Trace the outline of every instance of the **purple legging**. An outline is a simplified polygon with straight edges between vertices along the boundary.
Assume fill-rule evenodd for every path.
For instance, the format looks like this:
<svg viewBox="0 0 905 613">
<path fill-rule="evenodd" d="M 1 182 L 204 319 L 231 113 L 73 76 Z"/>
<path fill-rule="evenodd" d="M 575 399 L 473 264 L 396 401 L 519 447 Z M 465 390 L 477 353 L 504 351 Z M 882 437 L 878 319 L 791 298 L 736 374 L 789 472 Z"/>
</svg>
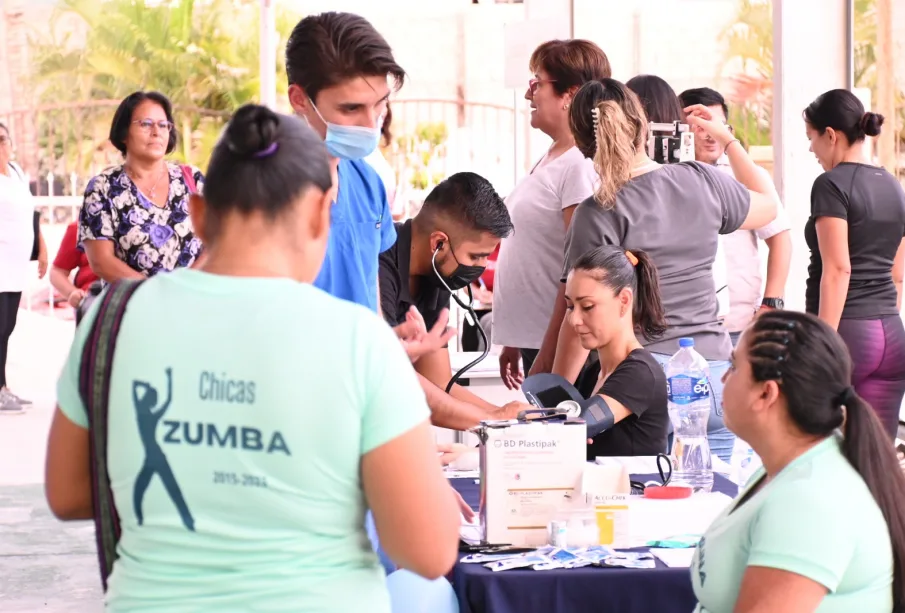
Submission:
<svg viewBox="0 0 905 613">
<path fill-rule="evenodd" d="M 891 439 L 895 439 L 899 420 L 899 414 L 905 392 L 905 327 L 900 316 L 891 316 L 880 319 L 866 320 L 842 319 L 837 330 L 848 347 L 853 363 L 853 385 L 857 393 L 872 406 Z"/>
</svg>

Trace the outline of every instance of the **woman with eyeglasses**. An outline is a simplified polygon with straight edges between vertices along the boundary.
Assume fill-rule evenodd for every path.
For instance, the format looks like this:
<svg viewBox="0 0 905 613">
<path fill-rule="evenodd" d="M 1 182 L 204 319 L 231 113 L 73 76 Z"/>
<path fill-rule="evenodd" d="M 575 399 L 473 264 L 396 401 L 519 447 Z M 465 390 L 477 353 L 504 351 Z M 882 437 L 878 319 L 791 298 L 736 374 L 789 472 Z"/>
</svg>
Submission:
<svg viewBox="0 0 905 613">
<path fill-rule="evenodd" d="M 511 218 L 518 231 L 501 243 L 495 278 L 493 314 L 493 344 L 503 346 L 499 360 L 501 379 L 511 389 L 519 386 L 525 372 L 551 372 L 555 344 L 545 343 L 545 336 L 555 336 L 565 316 L 564 290 L 558 282 L 561 270 L 566 233 L 577 205 L 593 193 L 595 177 L 592 161 L 585 158 L 577 148 L 569 126 L 569 109 L 576 91 L 586 82 L 611 76 L 611 66 L 606 54 L 595 43 L 585 40 L 549 40 L 535 49 L 529 61 L 529 67 L 534 76 L 529 82 L 525 97 L 531 105 L 530 125 L 551 138 L 553 142 L 546 154 L 514 188 L 506 199 Z M 539 351 L 543 345 L 552 350 L 545 352 Z"/>
<path fill-rule="evenodd" d="M 92 269 L 100 278 L 109 283 L 121 278 L 141 278 L 193 265 L 201 250 L 201 242 L 194 232 L 188 209 L 189 193 L 201 191 L 203 177 L 198 169 L 166 161 L 166 156 L 174 150 L 178 139 L 170 101 L 159 92 L 135 92 L 124 99 L 115 112 L 110 131 L 110 141 L 124 156 L 124 164 L 106 170 L 91 179 L 85 192 L 83 205 L 79 217 L 79 243 L 85 251 Z"/>
</svg>

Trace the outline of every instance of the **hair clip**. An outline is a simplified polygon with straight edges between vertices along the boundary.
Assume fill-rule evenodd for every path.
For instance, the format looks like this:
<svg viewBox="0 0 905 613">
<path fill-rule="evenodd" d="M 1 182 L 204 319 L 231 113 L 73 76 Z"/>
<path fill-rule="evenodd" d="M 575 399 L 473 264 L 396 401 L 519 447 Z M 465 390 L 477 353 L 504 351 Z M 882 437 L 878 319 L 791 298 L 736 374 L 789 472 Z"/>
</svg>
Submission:
<svg viewBox="0 0 905 613">
<path fill-rule="evenodd" d="M 594 106 L 591 111 L 593 119 L 593 125 L 595 144 L 597 144 L 598 133 L 600 124 L 600 110 L 598 106 Z"/>
<path fill-rule="evenodd" d="M 268 157 L 273 154 L 278 150 L 279 146 L 279 142 L 274 142 L 264 149 L 258 152 L 254 153 L 252 157 L 258 159 L 264 158 Z"/>
</svg>

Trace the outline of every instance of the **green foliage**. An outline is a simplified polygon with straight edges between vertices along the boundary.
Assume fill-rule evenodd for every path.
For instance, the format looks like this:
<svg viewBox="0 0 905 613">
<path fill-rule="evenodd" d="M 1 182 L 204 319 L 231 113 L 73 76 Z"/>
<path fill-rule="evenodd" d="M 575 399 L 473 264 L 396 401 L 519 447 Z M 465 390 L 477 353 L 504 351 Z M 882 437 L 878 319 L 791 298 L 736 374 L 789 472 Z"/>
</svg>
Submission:
<svg viewBox="0 0 905 613">
<path fill-rule="evenodd" d="M 34 58 L 33 89 L 38 105 L 72 103 L 90 106 L 92 101 L 121 99 L 135 90 L 158 90 L 167 95 L 178 109 L 177 124 L 183 133 L 184 147 L 173 155 L 178 159 L 198 164 L 206 163 L 214 137 L 221 129 L 226 116 L 240 105 L 257 100 L 259 89 L 259 2 L 255 0 L 162 0 L 155 2 L 136 0 L 61 0 L 48 31 L 31 36 L 31 51 Z M 50 138 L 92 141 L 97 148 L 97 134 L 108 130 L 112 109 L 105 107 L 82 119 L 93 125 L 77 124 L 62 132 L 51 129 L 45 131 Z M 277 29 L 279 39 L 284 42 L 298 18 L 278 9 Z M 77 41 L 78 33 L 60 34 L 63 19 L 70 20 L 74 17 L 84 23 L 84 38 Z M 278 53 L 277 78 L 278 95 L 285 96 L 287 86 L 283 56 Z M 96 129 L 106 123 L 106 130 Z"/>
<path fill-rule="evenodd" d="M 772 2 L 768 0 L 738 0 L 738 11 L 735 21 L 724 29 L 720 37 L 726 44 L 726 60 L 724 66 L 726 72 L 744 77 L 737 80 L 734 96 L 728 96 L 735 103 L 730 106 L 730 121 L 740 139 L 748 145 L 769 145 L 771 141 L 772 104 L 773 44 Z M 856 86 L 870 88 L 874 93 L 876 88 L 876 0 L 854 0 L 854 74 Z M 901 124 L 905 124 L 905 109 L 900 107 Z"/>
<path fill-rule="evenodd" d="M 443 172 L 435 168 L 437 162 L 445 156 L 446 152 L 445 144 L 448 138 L 448 128 L 444 122 L 418 124 L 414 132 L 397 138 L 393 149 L 389 155 L 394 159 L 394 166 L 405 168 L 409 176 L 402 179 L 416 189 L 425 190 L 441 181 L 444 176 Z"/>
</svg>

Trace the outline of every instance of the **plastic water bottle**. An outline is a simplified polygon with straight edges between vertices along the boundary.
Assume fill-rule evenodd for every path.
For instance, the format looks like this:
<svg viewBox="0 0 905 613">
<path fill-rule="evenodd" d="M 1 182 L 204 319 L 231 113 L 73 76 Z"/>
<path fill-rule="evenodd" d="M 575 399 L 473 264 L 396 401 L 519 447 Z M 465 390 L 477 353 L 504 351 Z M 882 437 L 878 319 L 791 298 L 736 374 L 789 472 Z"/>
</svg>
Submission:
<svg viewBox="0 0 905 613">
<path fill-rule="evenodd" d="M 694 350 L 694 339 L 682 337 L 679 341 L 679 351 L 671 357 L 666 367 L 669 415 L 674 431 L 672 484 L 692 487 L 694 492 L 711 492 L 713 484 L 713 476 L 711 452 L 707 438 L 707 425 L 711 410 L 710 372 L 707 361 Z"/>
</svg>

